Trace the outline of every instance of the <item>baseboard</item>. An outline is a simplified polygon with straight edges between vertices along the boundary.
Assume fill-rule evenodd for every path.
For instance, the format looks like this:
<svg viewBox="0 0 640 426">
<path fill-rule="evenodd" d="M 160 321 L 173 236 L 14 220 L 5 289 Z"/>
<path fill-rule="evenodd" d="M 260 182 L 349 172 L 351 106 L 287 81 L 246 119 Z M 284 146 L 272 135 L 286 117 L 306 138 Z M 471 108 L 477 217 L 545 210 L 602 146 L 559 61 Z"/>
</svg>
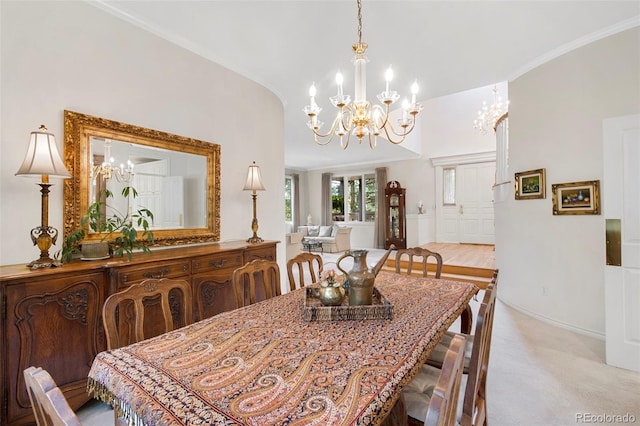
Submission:
<svg viewBox="0 0 640 426">
<path fill-rule="evenodd" d="M 507 306 L 518 311 L 519 312 L 541 321 L 585 336 L 594 338 L 605 342 L 605 334 L 591 330 L 585 329 L 544 316 L 540 315 L 520 306 L 506 301 L 502 298 L 497 296 L 499 300 Z"/>
</svg>

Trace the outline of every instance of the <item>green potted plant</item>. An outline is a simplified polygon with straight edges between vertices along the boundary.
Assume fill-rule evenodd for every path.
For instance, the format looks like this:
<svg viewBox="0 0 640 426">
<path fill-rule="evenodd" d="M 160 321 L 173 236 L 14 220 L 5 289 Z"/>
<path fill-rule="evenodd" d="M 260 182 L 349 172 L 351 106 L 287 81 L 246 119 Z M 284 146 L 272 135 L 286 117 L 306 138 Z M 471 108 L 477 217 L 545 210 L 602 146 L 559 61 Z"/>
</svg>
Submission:
<svg viewBox="0 0 640 426">
<path fill-rule="evenodd" d="M 130 260 L 134 250 L 139 249 L 146 253 L 151 253 L 148 245 L 153 243 L 153 232 L 149 229 L 153 221 L 153 214 L 150 210 L 143 208 L 124 213 L 109 205 L 107 200 L 115 195 L 112 191 L 105 189 L 100 192 L 98 200 L 90 204 L 85 215 L 81 219 L 81 227 L 70 232 L 65 239 L 62 248 L 55 254 L 64 262 L 68 262 L 73 258 L 74 254 L 83 253 L 82 246 L 88 244 L 85 240 L 88 230 L 100 234 L 99 241 L 108 243 L 108 251 L 114 256 L 121 256 L 125 253 Z M 126 198 L 136 198 L 138 194 L 134 187 L 127 186 L 122 189 L 122 196 Z M 105 212 L 109 207 L 109 213 Z"/>
</svg>

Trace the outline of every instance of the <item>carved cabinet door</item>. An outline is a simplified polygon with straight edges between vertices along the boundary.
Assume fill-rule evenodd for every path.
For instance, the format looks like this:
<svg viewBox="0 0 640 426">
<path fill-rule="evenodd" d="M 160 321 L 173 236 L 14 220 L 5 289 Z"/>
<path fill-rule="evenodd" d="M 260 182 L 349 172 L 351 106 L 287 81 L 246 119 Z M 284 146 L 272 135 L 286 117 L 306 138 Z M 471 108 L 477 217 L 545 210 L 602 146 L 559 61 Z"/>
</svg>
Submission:
<svg viewBox="0 0 640 426">
<path fill-rule="evenodd" d="M 7 403 L 6 420 L 8 424 L 22 423 L 32 417 L 32 409 L 23 379 L 23 370 L 33 365 L 48 370 L 69 401 L 71 406 L 76 409 L 89 399 L 86 392 L 87 376 L 96 353 L 106 349 L 99 310 L 104 300 L 104 272 L 88 273 L 65 276 L 41 276 L 34 279 L 5 283 L 6 316 L 4 335 L 6 336 L 5 361 Z"/>
</svg>

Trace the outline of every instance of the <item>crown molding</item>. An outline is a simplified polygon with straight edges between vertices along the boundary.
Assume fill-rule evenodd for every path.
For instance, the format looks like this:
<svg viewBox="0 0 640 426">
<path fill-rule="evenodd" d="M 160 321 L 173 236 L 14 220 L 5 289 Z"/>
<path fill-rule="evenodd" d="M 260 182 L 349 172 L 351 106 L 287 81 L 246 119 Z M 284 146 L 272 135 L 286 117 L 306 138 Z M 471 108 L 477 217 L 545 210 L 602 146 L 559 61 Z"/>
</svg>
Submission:
<svg viewBox="0 0 640 426">
<path fill-rule="evenodd" d="M 482 152 L 469 154 L 465 154 L 441 157 L 436 157 L 430 159 L 434 167 L 467 164 L 480 163 L 487 162 L 496 161 L 496 151 L 490 151 L 486 152 Z"/>
<path fill-rule="evenodd" d="M 636 16 L 582 37 L 561 46 L 542 55 L 515 71 L 507 80 L 512 81 L 520 77 L 530 71 L 552 60 L 569 52 L 599 40 L 635 27 L 640 26 L 640 15 Z"/>
</svg>

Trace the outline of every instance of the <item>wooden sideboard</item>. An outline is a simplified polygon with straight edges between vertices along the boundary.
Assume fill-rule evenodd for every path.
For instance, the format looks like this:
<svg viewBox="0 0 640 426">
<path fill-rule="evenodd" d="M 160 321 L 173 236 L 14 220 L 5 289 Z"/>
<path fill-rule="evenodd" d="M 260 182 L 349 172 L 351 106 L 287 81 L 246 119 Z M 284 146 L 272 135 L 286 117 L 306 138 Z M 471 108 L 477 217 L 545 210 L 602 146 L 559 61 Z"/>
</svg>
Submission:
<svg viewBox="0 0 640 426">
<path fill-rule="evenodd" d="M 91 262 L 74 261 L 61 267 L 32 271 L 22 265 L 0 266 L 1 325 L 0 330 L 0 425 L 35 424 L 23 377 L 23 370 L 31 366 L 41 367 L 49 371 L 73 408 L 77 409 L 89 400 L 86 390 L 87 376 L 95 355 L 107 348 L 101 318 L 102 305 L 109 295 L 146 278 L 178 278 L 188 280 L 192 286 L 195 321 L 235 308 L 235 296 L 231 283 L 231 276 L 234 269 L 257 258 L 276 260 L 276 240 L 252 245 L 240 240 L 206 245 L 157 249 L 150 255 L 136 253 L 130 261 L 125 257 Z"/>
</svg>

